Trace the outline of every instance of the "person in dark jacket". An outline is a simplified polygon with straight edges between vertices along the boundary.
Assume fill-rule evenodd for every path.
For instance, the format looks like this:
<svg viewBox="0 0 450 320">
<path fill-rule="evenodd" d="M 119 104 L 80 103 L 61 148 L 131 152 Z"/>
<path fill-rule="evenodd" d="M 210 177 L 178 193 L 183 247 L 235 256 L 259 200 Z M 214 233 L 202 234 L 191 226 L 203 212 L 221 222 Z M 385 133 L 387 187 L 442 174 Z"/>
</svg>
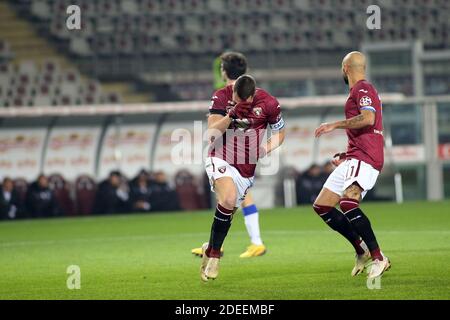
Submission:
<svg viewBox="0 0 450 320">
<path fill-rule="evenodd" d="M 40 174 L 37 180 L 30 185 L 27 191 L 26 198 L 26 208 L 28 215 L 34 218 L 47 217 L 58 216 L 60 213 L 53 191 L 49 187 L 47 176 Z"/>
<path fill-rule="evenodd" d="M 327 161 L 323 166 L 322 171 L 322 180 L 324 184 L 326 180 L 330 174 L 334 171 L 335 167 L 332 163 L 331 161 Z"/>
<path fill-rule="evenodd" d="M 297 200 L 298 204 L 312 204 L 315 200 L 319 193 L 322 187 L 323 183 L 322 172 L 321 167 L 316 164 L 314 164 L 309 167 L 309 169 L 298 177 L 296 182 L 297 196 Z"/>
<path fill-rule="evenodd" d="M 20 217 L 23 212 L 23 204 L 19 197 L 17 192 L 14 187 L 13 181 L 9 178 L 5 177 L 1 186 L 0 191 L 0 220 L 7 220 L 16 219 Z"/>
<path fill-rule="evenodd" d="M 98 214 L 102 214 L 125 213 L 129 211 L 129 194 L 127 186 L 123 181 L 121 173 L 117 171 L 112 171 L 107 179 L 100 183 L 97 190 L 96 194 L 96 198 L 94 208 L 94 213 Z"/>
<path fill-rule="evenodd" d="M 180 210 L 179 200 L 177 194 L 175 190 L 169 186 L 165 173 L 161 171 L 155 173 L 151 182 L 150 183 L 150 188 L 151 194 L 150 199 L 150 203 L 152 207 L 152 211 L 173 211 Z"/>
<path fill-rule="evenodd" d="M 130 190 L 131 206 L 133 211 L 142 212 L 149 212 L 152 208 L 150 201 L 151 195 L 151 190 L 149 186 L 147 173 L 141 171 L 135 179 L 133 179 Z"/>
</svg>

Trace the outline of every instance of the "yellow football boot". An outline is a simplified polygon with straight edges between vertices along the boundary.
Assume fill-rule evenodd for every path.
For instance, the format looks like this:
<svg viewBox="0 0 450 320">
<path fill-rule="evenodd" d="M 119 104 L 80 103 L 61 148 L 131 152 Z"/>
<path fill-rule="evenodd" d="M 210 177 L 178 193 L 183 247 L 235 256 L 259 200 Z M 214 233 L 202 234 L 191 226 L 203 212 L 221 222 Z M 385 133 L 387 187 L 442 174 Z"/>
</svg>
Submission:
<svg viewBox="0 0 450 320">
<path fill-rule="evenodd" d="M 245 252 L 240 255 L 240 258 L 247 258 L 260 256 L 266 253 L 266 248 L 264 244 L 259 245 L 253 244 L 251 244 L 247 249 Z"/>
</svg>

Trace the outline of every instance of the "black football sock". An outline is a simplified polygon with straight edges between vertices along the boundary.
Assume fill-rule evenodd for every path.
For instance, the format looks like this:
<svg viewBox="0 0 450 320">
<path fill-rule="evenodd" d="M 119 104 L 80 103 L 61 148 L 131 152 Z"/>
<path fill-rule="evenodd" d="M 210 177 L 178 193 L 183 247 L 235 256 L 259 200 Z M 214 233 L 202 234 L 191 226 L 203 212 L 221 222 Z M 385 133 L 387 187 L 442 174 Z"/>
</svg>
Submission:
<svg viewBox="0 0 450 320">
<path fill-rule="evenodd" d="M 313 208 L 324 221 L 334 230 L 339 233 L 347 239 L 352 245 L 355 249 L 356 253 L 360 255 L 364 253 L 364 250 L 361 246 L 362 241 L 360 237 L 356 231 L 355 231 L 350 223 L 343 213 L 333 207 L 326 206 L 322 206 L 314 204 Z"/>
<path fill-rule="evenodd" d="M 340 202 L 341 208 L 355 230 L 359 234 L 366 244 L 371 254 L 372 259 L 384 260 L 382 255 L 375 235 L 371 226 L 370 220 L 368 218 L 359 207 L 359 201 L 353 199 L 349 199 L 343 198 Z"/>
<path fill-rule="evenodd" d="M 208 249 L 206 253 L 208 257 L 213 257 L 220 258 L 220 251 L 226 236 L 230 228 L 233 214 L 234 210 L 229 210 L 218 204 L 216 208 L 214 219 L 212 224 L 209 245 Z"/>
</svg>

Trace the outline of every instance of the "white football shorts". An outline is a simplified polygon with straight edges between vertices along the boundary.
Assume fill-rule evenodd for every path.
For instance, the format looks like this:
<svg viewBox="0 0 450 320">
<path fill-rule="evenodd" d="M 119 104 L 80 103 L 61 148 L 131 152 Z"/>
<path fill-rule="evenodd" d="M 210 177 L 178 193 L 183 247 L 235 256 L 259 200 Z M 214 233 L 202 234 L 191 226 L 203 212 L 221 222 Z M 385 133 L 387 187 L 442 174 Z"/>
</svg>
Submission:
<svg viewBox="0 0 450 320">
<path fill-rule="evenodd" d="M 363 190 L 361 195 L 363 199 L 367 192 L 373 188 L 377 180 L 379 173 L 379 171 L 363 161 L 355 159 L 347 159 L 339 165 L 330 175 L 324 184 L 324 188 L 326 188 L 342 197 L 344 192 L 348 187 L 356 182 Z"/>
<path fill-rule="evenodd" d="M 214 181 L 220 178 L 224 177 L 228 177 L 232 178 L 236 187 L 237 191 L 237 196 L 236 203 L 235 207 L 239 207 L 244 199 L 249 189 L 253 186 L 254 182 L 254 177 L 248 178 L 242 177 L 238 170 L 225 161 L 219 158 L 213 157 L 208 157 L 205 161 L 205 170 L 208 176 L 209 181 L 211 186 L 211 189 L 214 193 Z"/>
</svg>

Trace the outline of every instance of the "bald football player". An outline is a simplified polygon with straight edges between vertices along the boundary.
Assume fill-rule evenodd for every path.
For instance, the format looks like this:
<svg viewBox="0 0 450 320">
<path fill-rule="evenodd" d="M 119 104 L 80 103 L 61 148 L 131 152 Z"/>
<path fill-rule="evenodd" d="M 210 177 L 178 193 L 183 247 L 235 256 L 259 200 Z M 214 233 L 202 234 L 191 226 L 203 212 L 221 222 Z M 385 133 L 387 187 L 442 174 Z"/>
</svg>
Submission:
<svg viewBox="0 0 450 320">
<path fill-rule="evenodd" d="M 371 267 L 368 274 L 369 279 L 377 278 L 390 268 L 390 260 L 383 255 L 373 230 L 369 219 L 360 207 L 360 203 L 368 191 L 373 188 L 383 167 L 384 159 L 384 145 L 382 115 L 382 104 L 374 86 L 366 80 L 366 58 L 362 53 L 355 51 L 346 55 L 342 62 L 342 70 L 344 81 L 349 86 L 350 92 L 345 105 L 345 120 L 321 124 L 315 131 L 316 139 L 337 129 L 346 130 L 348 141 L 347 151 L 340 154 L 332 161 L 337 167 L 329 176 L 313 206 L 314 210 L 331 228 L 339 233 L 352 244 L 356 252 L 356 263 L 351 273 L 352 277 L 362 273 L 372 259 Z M 341 211 L 335 208 L 339 204 Z"/>
</svg>

